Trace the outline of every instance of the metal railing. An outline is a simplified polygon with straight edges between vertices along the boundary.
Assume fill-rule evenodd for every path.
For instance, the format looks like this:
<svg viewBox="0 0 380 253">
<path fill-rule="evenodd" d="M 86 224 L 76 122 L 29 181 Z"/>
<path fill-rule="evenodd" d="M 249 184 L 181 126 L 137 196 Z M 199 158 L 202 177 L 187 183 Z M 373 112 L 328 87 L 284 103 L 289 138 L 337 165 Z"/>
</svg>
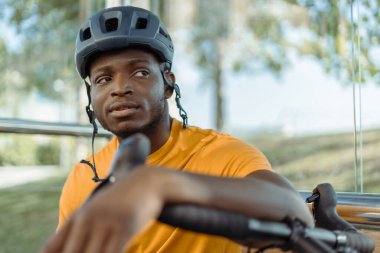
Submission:
<svg viewBox="0 0 380 253">
<path fill-rule="evenodd" d="M 67 136 L 86 137 L 91 137 L 92 135 L 93 129 L 91 125 L 69 124 L 71 123 L 46 122 L 26 120 L 22 120 L 5 118 L 0 118 L 0 133 L 7 133 L 30 134 L 53 135 Z M 97 136 L 102 137 L 110 137 L 113 135 L 102 128 L 99 128 Z"/>
</svg>

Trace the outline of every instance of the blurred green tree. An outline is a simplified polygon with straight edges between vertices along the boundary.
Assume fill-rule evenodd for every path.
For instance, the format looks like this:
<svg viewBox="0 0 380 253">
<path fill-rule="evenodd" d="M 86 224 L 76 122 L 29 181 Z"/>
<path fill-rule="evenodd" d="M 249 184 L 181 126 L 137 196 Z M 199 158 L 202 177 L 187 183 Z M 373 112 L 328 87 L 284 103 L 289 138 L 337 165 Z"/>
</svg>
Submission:
<svg viewBox="0 0 380 253">
<path fill-rule="evenodd" d="M 231 13 L 230 8 L 230 0 L 208 1 L 197 0 L 197 23 L 194 28 L 193 35 L 193 42 L 198 53 L 196 56 L 197 58 L 197 62 L 205 75 L 206 83 L 210 83 L 214 86 L 215 102 L 215 127 L 220 130 L 223 126 L 224 122 L 223 103 L 223 67 L 225 54 L 225 44 L 227 39 L 230 35 L 230 17 Z"/>
<path fill-rule="evenodd" d="M 7 64 L 8 71 L 12 72 L 11 79 L 16 72 L 21 76 L 22 81 L 18 92 L 28 94 L 33 90 L 37 91 L 40 95 L 53 100 L 59 100 L 63 101 L 68 93 L 79 97 L 78 88 L 78 84 L 79 80 L 76 73 L 73 54 L 75 49 L 75 38 L 80 25 L 86 18 L 93 11 L 104 6 L 104 0 L 69 0 L 65 1 L 53 0 L 46 1 L 42 0 L 23 0 L 17 1 L 5 0 L 0 2 L 1 16 L 8 17 L 7 23 L 15 28 L 20 39 L 20 44 L 17 50 L 7 53 L 10 59 Z M 75 97 L 74 102 L 79 100 Z"/>
<path fill-rule="evenodd" d="M 41 1 L 23 0 L 21 1 L 5 1 L 0 9 L 5 9 L 9 10 L 9 24 L 15 26 L 17 31 L 21 39 L 20 48 L 12 56 L 12 60 L 10 68 L 15 70 L 20 73 L 24 80 L 25 84 L 23 91 L 27 93 L 34 89 L 44 96 L 53 99 L 62 99 L 61 90 L 52 84 L 57 80 L 64 80 L 71 86 L 76 73 L 72 70 L 74 65 L 72 56 L 74 49 L 75 32 L 79 25 L 79 4 L 77 0 L 59 1 Z"/>
</svg>

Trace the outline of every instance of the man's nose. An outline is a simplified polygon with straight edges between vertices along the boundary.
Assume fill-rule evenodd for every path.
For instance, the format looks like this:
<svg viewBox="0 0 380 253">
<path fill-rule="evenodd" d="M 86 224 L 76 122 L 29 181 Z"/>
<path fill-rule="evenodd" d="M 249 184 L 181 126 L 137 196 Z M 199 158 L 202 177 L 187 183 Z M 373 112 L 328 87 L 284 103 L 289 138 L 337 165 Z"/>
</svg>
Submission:
<svg viewBox="0 0 380 253">
<path fill-rule="evenodd" d="M 133 89 L 130 80 L 127 79 L 129 78 L 123 77 L 119 77 L 117 78 L 116 78 L 115 82 L 114 82 L 111 94 L 113 96 L 122 96 L 133 93 Z"/>
</svg>

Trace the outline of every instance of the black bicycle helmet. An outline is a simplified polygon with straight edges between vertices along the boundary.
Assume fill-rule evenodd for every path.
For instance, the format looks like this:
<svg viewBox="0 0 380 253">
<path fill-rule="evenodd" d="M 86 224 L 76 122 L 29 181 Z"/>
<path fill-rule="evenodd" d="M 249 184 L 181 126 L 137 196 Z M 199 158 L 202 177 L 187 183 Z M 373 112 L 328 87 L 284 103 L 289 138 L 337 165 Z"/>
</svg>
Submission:
<svg viewBox="0 0 380 253">
<path fill-rule="evenodd" d="M 164 62 L 168 63 L 168 70 L 171 66 L 174 52 L 174 47 L 169 34 L 166 28 L 159 18 L 151 12 L 147 10 L 130 6 L 120 6 L 118 7 L 108 8 L 101 11 L 92 16 L 82 27 L 79 32 L 76 41 L 76 49 L 75 56 L 77 71 L 84 80 L 88 75 L 88 63 L 91 57 L 103 52 L 116 49 L 120 49 L 135 46 L 148 48 L 152 51 Z"/>
</svg>

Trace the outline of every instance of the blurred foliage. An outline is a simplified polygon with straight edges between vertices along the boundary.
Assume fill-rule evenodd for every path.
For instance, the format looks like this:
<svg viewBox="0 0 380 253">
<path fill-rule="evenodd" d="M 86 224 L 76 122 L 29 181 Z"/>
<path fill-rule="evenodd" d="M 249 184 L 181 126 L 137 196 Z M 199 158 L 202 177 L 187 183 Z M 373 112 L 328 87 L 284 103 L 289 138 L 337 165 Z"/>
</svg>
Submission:
<svg viewBox="0 0 380 253">
<path fill-rule="evenodd" d="M 302 0 L 243 0 L 203 1 L 197 0 L 197 25 L 193 28 L 191 41 L 195 55 L 195 59 L 204 76 L 203 84 L 208 83 L 216 87 L 215 96 L 222 93 L 223 87 L 223 71 L 245 71 L 250 74 L 257 73 L 269 72 L 275 77 L 280 78 L 285 70 L 290 66 L 294 59 L 311 58 L 318 62 L 326 73 L 340 80 L 343 85 L 351 83 L 355 74 L 355 82 L 359 82 L 359 64 L 361 68 L 361 82 L 373 82 L 380 85 L 380 76 L 378 72 L 380 65 L 376 60 L 375 56 L 379 49 L 379 45 L 380 1 L 365 0 L 361 1 L 337 0 L 322 1 Z M 216 97 L 214 101 L 218 104 L 214 108 L 223 107 L 223 100 Z M 355 52 L 353 56 L 353 45 Z M 229 11 L 234 8 L 234 12 Z M 353 74 L 353 64 L 355 69 Z"/>
<path fill-rule="evenodd" d="M 380 15 L 378 11 L 380 7 L 380 1 L 363 0 L 351 6 L 352 1 L 346 0 L 315 1 L 307 0 L 279 0 L 275 1 L 247 0 L 247 4 L 239 7 L 239 1 L 229 0 L 215 2 L 198 0 L 197 15 L 197 23 L 192 32 L 197 62 L 205 71 L 206 76 L 211 76 L 209 72 L 212 72 L 215 65 L 215 45 L 219 42 L 223 43 L 223 63 L 225 67 L 240 70 L 258 71 L 269 70 L 275 75 L 280 76 L 283 70 L 289 65 L 291 54 L 295 52 L 302 57 L 311 56 L 318 61 L 327 73 L 332 73 L 338 78 L 343 78 L 347 81 L 352 75 L 352 41 L 358 50 L 358 40 L 360 34 L 360 62 L 362 70 L 362 81 L 371 80 L 380 83 L 378 72 L 379 65 L 375 60 L 372 51 L 379 48 L 380 37 L 378 27 L 380 20 Z M 359 53 L 357 50 L 355 59 L 356 73 L 359 62 Z M 236 14 L 229 11 L 234 5 L 239 8 Z M 351 10 L 354 16 L 351 23 Z M 357 18 L 358 7 L 360 14 Z M 352 28 L 354 32 L 352 37 Z"/>
<path fill-rule="evenodd" d="M 3 56 L 7 55 L 7 51 L 6 44 L 3 38 L 0 37 L 0 55 L 5 55 Z M 6 59 L 2 57 L 2 61 L 0 61 L 0 68 L 3 69 L 6 65 Z"/>
<path fill-rule="evenodd" d="M 38 145 L 36 152 L 36 163 L 39 164 L 44 165 L 48 165 L 59 164 L 60 160 L 60 147 L 58 142 L 56 141 L 50 141 L 50 142 L 43 144 Z"/>
<path fill-rule="evenodd" d="M 1 139 L 2 144 L 0 148 L 0 166 L 17 166 L 40 165 L 60 165 L 60 147 L 58 139 L 55 139 L 44 142 L 41 143 L 38 139 L 33 136 L 15 135 L 8 135 Z"/>
<path fill-rule="evenodd" d="M 15 52 L 12 52 L 12 60 L 7 72 L 18 73 L 23 79 L 23 84 L 19 92 L 30 93 L 33 89 L 47 97 L 54 99 L 61 99 L 60 90 L 55 89 L 53 82 L 59 79 L 64 80 L 69 86 L 75 77 L 75 72 L 73 55 L 76 32 L 79 26 L 79 2 L 75 0 L 62 1 L 23 0 L 19 1 L 5 1 L 0 8 L 9 10 L 9 24 L 14 26 L 22 42 L 19 49 Z"/>
<path fill-rule="evenodd" d="M 0 156 L 0 166 L 19 165 L 33 165 L 35 161 L 35 155 L 36 145 L 34 141 L 31 141 L 31 138 L 27 138 L 23 139 L 13 136 L 9 136 L 8 138 L 2 139 L 3 145 L 1 145 Z"/>
<path fill-rule="evenodd" d="M 379 34 L 378 25 L 380 22 L 380 16 L 378 11 L 380 6 L 380 1 L 365 0 L 361 1 L 340 0 L 318 1 L 303 0 L 293 1 L 287 0 L 289 7 L 289 11 L 299 6 L 303 9 L 305 21 L 296 23 L 293 17 L 292 27 L 299 33 L 306 29 L 309 33 L 309 37 L 291 45 L 302 55 L 310 55 L 319 60 L 326 72 L 332 74 L 346 82 L 352 81 L 353 68 L 352 63 L 354 60 L 356 78 L 355 82 L 359 81 L 358 68 L 360 63 L 361 71 L 361 82 L 372 81 L 378 84 L 380 83 L 379 75 L 377 73 L 380 66 L 373 57 L 373 50 L 379 49 Z M 352 46 L 355 46 L 355 56 L 352 55 Z M 290 21 L 290 11 L 287 15 Z"/>
<path fill-rule="evenodd" d="M 12 116 L 17 116 L 17 110 L 18 106 L 16 102 L 21 101 L 34 91 L 47 98 L 54 100 L 63 100 L 66 93 L 78 95 L 79 79 L 76 73 L 73 54 L 75 50 L 75 38 L 80 25 L 84 20 L 84 15 L 88 15 L 95 10 L 104 6 L 104 1 L 100 0 L 67 0 L 65 1 L 53 0 L 46 1 L 42 0 L 20 0 L 16 1 L 8 0 L 2 0 L 0 3 L 0 16 L 4 17 L 3 21 L 16 28 L 17 37 L 21 40 L 16 50 L 2 50 L 2 44 L 0 41 L 0 51 L 1 57 L 7 60 L 7 68 L 2 68 L 2 71 L 6 73 L 7 83 L 13 84 L 3 88 L 7 91 L 0 95 L 3 98 L 1 103 L 7 105 L 7 108 L 13 108 Z M 17 94 L 15 99 L 9 101 L 10 94 Z M 71 90 L 75 92 L 67 92 Z"/>
</svg>

